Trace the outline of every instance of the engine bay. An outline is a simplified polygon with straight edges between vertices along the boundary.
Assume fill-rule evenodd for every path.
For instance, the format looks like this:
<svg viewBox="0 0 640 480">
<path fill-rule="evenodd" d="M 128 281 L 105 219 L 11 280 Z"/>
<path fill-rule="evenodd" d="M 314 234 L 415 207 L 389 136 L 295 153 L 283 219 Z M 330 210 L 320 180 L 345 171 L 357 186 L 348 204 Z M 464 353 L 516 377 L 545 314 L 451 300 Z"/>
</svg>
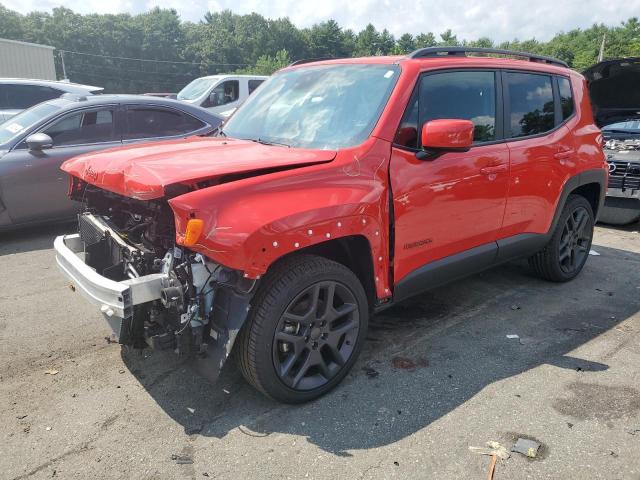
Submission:
<svg viewBox="0 0 640 480">
<path fill-rule="evenodd" d="M 208 349 L 217 344 L 225 351 L 231 337 L 227 323 L 230 299 L 241 298 L 248 304 L 256 282 L 244 278 L 240 272 L 224 267 L 191 250 L 176 245 L 173 213 L 165 199 L 142 201 L 125 197 L 85 184 L 71 195 L 84 203 L 84 212 L 78 216 L 78 231 L 84 247 L 84 262 L 100 275 L 116 282 L 133 281 L 162 273 L 162 286 L 155 300 L 134 306 L 129 318 L 122 319 L 119 333 L 115 332 L 120 343 L 140 348 L 148 346 L 157 350 L 171 349 L 180 354 L 194 354 L 206 356 Z"/>
</svg>

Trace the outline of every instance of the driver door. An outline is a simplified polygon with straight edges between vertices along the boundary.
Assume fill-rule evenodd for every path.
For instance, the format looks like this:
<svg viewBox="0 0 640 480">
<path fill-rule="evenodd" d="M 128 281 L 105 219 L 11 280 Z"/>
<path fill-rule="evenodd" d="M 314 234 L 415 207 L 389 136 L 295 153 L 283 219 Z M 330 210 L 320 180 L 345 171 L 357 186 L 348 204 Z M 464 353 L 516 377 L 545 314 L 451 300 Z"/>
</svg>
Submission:
<svg viewBox="0 0 640 480">
<path fill-rule="evenodd" d="M 30 150 L 24 140 L 10 152 L 1 158 L 3 174 L 0 181 L 3 200 L 13 224 L 17 224 L 69 218 L 79 211 L 80 204 L 69 199 L 67 195 L 68 187 L 68 175 L 60 170 L 61 164 L 68 159 L 78 155 L 121 145 L 120 135 L 116 126 L 117 109 L 114 105 L 105 107 L 77 110 L 67 113 L 37 131 L 49 135 L 53 141 L 53 147 L 42 150 Z"/>
<path fill-rule="evenodd" d="M 400 299 L 462 275 L 470 270 L 482 269 L 494 261 L 497 250 L 496 242 L 503 222 L 509 175 L 509 154 L 506 144 L 499 142 L 502 136 L 500 80 L 499 74 L 492 70 L 428 72 L 420 78 L 399 129 L 393 147 L 390 167 L 395 220 L 394 279 L 396 286 L 396 296 Z M 467 152 L 446 152 L 429 160 L 415 158 L 420 148 L 420 132 L 424 123 L 436 119 L 465 119 L 474 122 L 474 144 Z"/>
</svg>

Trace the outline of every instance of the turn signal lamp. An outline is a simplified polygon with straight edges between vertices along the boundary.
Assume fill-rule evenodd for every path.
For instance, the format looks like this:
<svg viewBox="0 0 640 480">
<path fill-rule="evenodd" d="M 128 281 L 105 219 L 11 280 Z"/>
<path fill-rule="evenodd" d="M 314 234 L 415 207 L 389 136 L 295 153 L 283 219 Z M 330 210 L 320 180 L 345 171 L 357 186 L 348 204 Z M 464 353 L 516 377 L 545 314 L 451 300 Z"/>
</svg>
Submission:
<svg viewBox="0 0 640 480">
<path fill-rule="evenodd" d="M 188 221 L 185 232 L 184 236 L 183 245 L 189 247 L 195 245 L 198 241 L 201 235 L 203 230 L 204 224 L 203 220 L 199 219 L 193 219 L 193 218 Z"/>
</svg>

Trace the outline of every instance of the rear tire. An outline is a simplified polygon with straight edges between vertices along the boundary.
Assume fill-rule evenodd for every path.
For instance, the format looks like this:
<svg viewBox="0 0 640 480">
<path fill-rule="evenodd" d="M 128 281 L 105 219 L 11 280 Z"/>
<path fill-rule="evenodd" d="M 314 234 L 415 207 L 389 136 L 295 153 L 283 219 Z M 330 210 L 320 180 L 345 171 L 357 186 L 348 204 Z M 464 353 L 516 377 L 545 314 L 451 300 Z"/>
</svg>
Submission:
<svg viewBox="0 0 640 480">
<path fill-rule="evenodd" d="M 549 243 L 541 251 L 529 258 L 529 265 L 541 278 L 557 282 L 566 282 L 576 277 L 582 269 L 588 257 L 592 242 L 594 225 L 594 215 L 591 205 L 584 197 L 577 195 L 570 195 L 567 200 Z"/>
<path fill-rule="evenodd" d="M 252 303 L 253 308 L 247 321 L 239 335 L 237 345 L 240 370 L 247 381 L 264 394 L 276 400 L 287 403 L 300 403 L 312 400 L 328 392 L 344 378 L 355 362 L 362 348 L 368 325 L 368 304 L 365 292 L 360 282 L 353 272 L 339 263 L 314 255 L 300 255 L 283 261 L 267 273 Z"/>
</svg>

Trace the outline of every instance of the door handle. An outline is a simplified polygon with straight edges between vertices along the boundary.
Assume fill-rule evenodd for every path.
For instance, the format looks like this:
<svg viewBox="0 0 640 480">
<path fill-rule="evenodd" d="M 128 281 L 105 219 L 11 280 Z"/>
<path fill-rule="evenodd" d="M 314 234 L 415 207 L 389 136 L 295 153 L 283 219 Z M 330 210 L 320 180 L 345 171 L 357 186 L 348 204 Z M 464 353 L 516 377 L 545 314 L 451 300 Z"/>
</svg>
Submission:
<svg viewBox="0 0 640 480">
<path fill-rule="evenodd" d="M 485 175 L 491 175 L 502 172 L 506 172 L 507 170 L 507 164 L 498 164 L 500 165 L 495 165 L 484 167 L 480 169 L 480 172 Z"/>
<path fill-rule="evenodd" d="M 561 150 L 554 154 L 554 158 L 558 159 L 559 160 L 564 160 L 569 158 L 575 154 L 575 150 L 573 149 L 567 149 L 565 150 Z"/>
</svg>

